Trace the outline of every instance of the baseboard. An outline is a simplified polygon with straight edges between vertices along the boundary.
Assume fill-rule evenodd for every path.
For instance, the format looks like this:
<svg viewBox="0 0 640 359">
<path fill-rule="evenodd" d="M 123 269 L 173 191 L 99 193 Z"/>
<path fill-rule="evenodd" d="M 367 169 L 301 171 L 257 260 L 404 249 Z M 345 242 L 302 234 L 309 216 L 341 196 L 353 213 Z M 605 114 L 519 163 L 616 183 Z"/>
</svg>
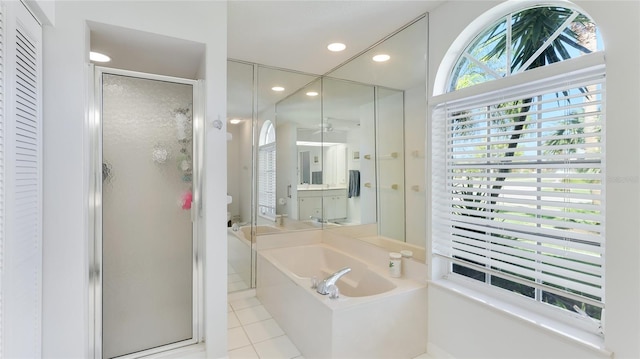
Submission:
<svg viewBox="0 0 640 359">
<path fill-rule="evenodd" d="M 441 348 L 434 344 L 428 341 L 427 346 L 427 353 L 430 357 L 434 358 L 443 359 L 455 359 L 455 357 Z"/>
</svg>

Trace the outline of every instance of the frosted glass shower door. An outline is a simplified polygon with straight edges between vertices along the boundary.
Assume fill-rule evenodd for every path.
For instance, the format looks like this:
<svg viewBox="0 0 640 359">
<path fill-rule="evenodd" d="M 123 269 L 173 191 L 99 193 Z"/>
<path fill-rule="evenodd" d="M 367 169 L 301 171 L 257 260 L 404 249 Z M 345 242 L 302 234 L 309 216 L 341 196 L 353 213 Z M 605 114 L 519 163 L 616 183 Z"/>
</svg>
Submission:
<svg viewBox="0 0 640 359">
<path fill-rule="evenodd" d="M 193 188 L 193 130 L 192 121 L 193 85 L 102 73 L 102 326 L 102 358 L 112 358 L 194 339 L 194 239 L 190 208 Z"/>
</svg>

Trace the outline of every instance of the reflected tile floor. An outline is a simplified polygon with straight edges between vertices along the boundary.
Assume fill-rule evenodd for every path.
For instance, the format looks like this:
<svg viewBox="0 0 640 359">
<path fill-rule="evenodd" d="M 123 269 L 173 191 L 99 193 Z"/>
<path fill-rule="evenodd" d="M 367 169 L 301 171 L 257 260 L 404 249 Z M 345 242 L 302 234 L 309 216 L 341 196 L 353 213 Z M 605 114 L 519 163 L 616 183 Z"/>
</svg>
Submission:
<svg viewBox="0 0 640 359">
<path fill-rule="evenodd" d="M 246 283 L 242 278 L 242 277 L 230 263 L 228 263 L 227 272 L 228 270 L 228 293 L 249 289 L 249 283 Z"/>
<path fill-rule="evenodd" d="M 256 297 L 250 297 L 230 301 L 228 305 L 228 357 L 232 359 L 236 358 L 247 359 L 251 358 L 270 359 L 284 359 L 303 358 L 300 352 Z"/>
</svg>

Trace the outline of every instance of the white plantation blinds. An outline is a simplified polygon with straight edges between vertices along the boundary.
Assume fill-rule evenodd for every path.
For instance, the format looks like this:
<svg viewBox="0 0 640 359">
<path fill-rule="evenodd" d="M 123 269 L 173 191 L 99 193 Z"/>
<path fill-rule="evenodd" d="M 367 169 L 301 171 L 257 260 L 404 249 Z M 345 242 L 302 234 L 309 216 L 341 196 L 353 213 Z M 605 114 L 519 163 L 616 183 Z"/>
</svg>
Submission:
<svg viewBox="0 0 640 359">
<path fill-rule="evenodd" d="M 434 111 L 433 132 L 434 253 L 450 262 L 452 270 L 498 286 L 506 280 L 549 296 L 556 295 L 598 307 L 604 307 L 604 184 L 604 66 L 597 66 L 584 71 L 440 104 Z"/>
<path fill-rule="evenodd" d="M 259 210 L 259 214 L 268 218 L 275 219 L 276 211 L 276 143 L 274 142 L 259 147 L 258 157 L 259 189 L 258 187 Z"/>
</svg>

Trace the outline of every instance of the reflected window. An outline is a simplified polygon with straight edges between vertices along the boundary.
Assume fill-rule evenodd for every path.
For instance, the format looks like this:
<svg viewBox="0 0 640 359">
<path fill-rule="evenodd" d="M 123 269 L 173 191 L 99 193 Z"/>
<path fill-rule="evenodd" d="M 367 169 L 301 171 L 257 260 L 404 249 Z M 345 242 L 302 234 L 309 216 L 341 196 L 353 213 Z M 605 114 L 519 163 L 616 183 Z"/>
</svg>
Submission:
<svg viewBox="0 0 640 359">
<path fill-rule="evenodd" d="M 274 127 L 272 122 L 268 120 L 266 120 L 262 127 L 260 138 L 259 145 L 265 145 L 276 142 L 275 141 L 275 127 Z"/>
<path fill-rule="evenodd" d="M 258 207 L 259 215 L 271 220 L 275 220 L 276 210 L 276 140 L 275 127 L 271 121 L 267 120 L 262 126 L 259 137 L 258 160 Z"/>
</svg>

